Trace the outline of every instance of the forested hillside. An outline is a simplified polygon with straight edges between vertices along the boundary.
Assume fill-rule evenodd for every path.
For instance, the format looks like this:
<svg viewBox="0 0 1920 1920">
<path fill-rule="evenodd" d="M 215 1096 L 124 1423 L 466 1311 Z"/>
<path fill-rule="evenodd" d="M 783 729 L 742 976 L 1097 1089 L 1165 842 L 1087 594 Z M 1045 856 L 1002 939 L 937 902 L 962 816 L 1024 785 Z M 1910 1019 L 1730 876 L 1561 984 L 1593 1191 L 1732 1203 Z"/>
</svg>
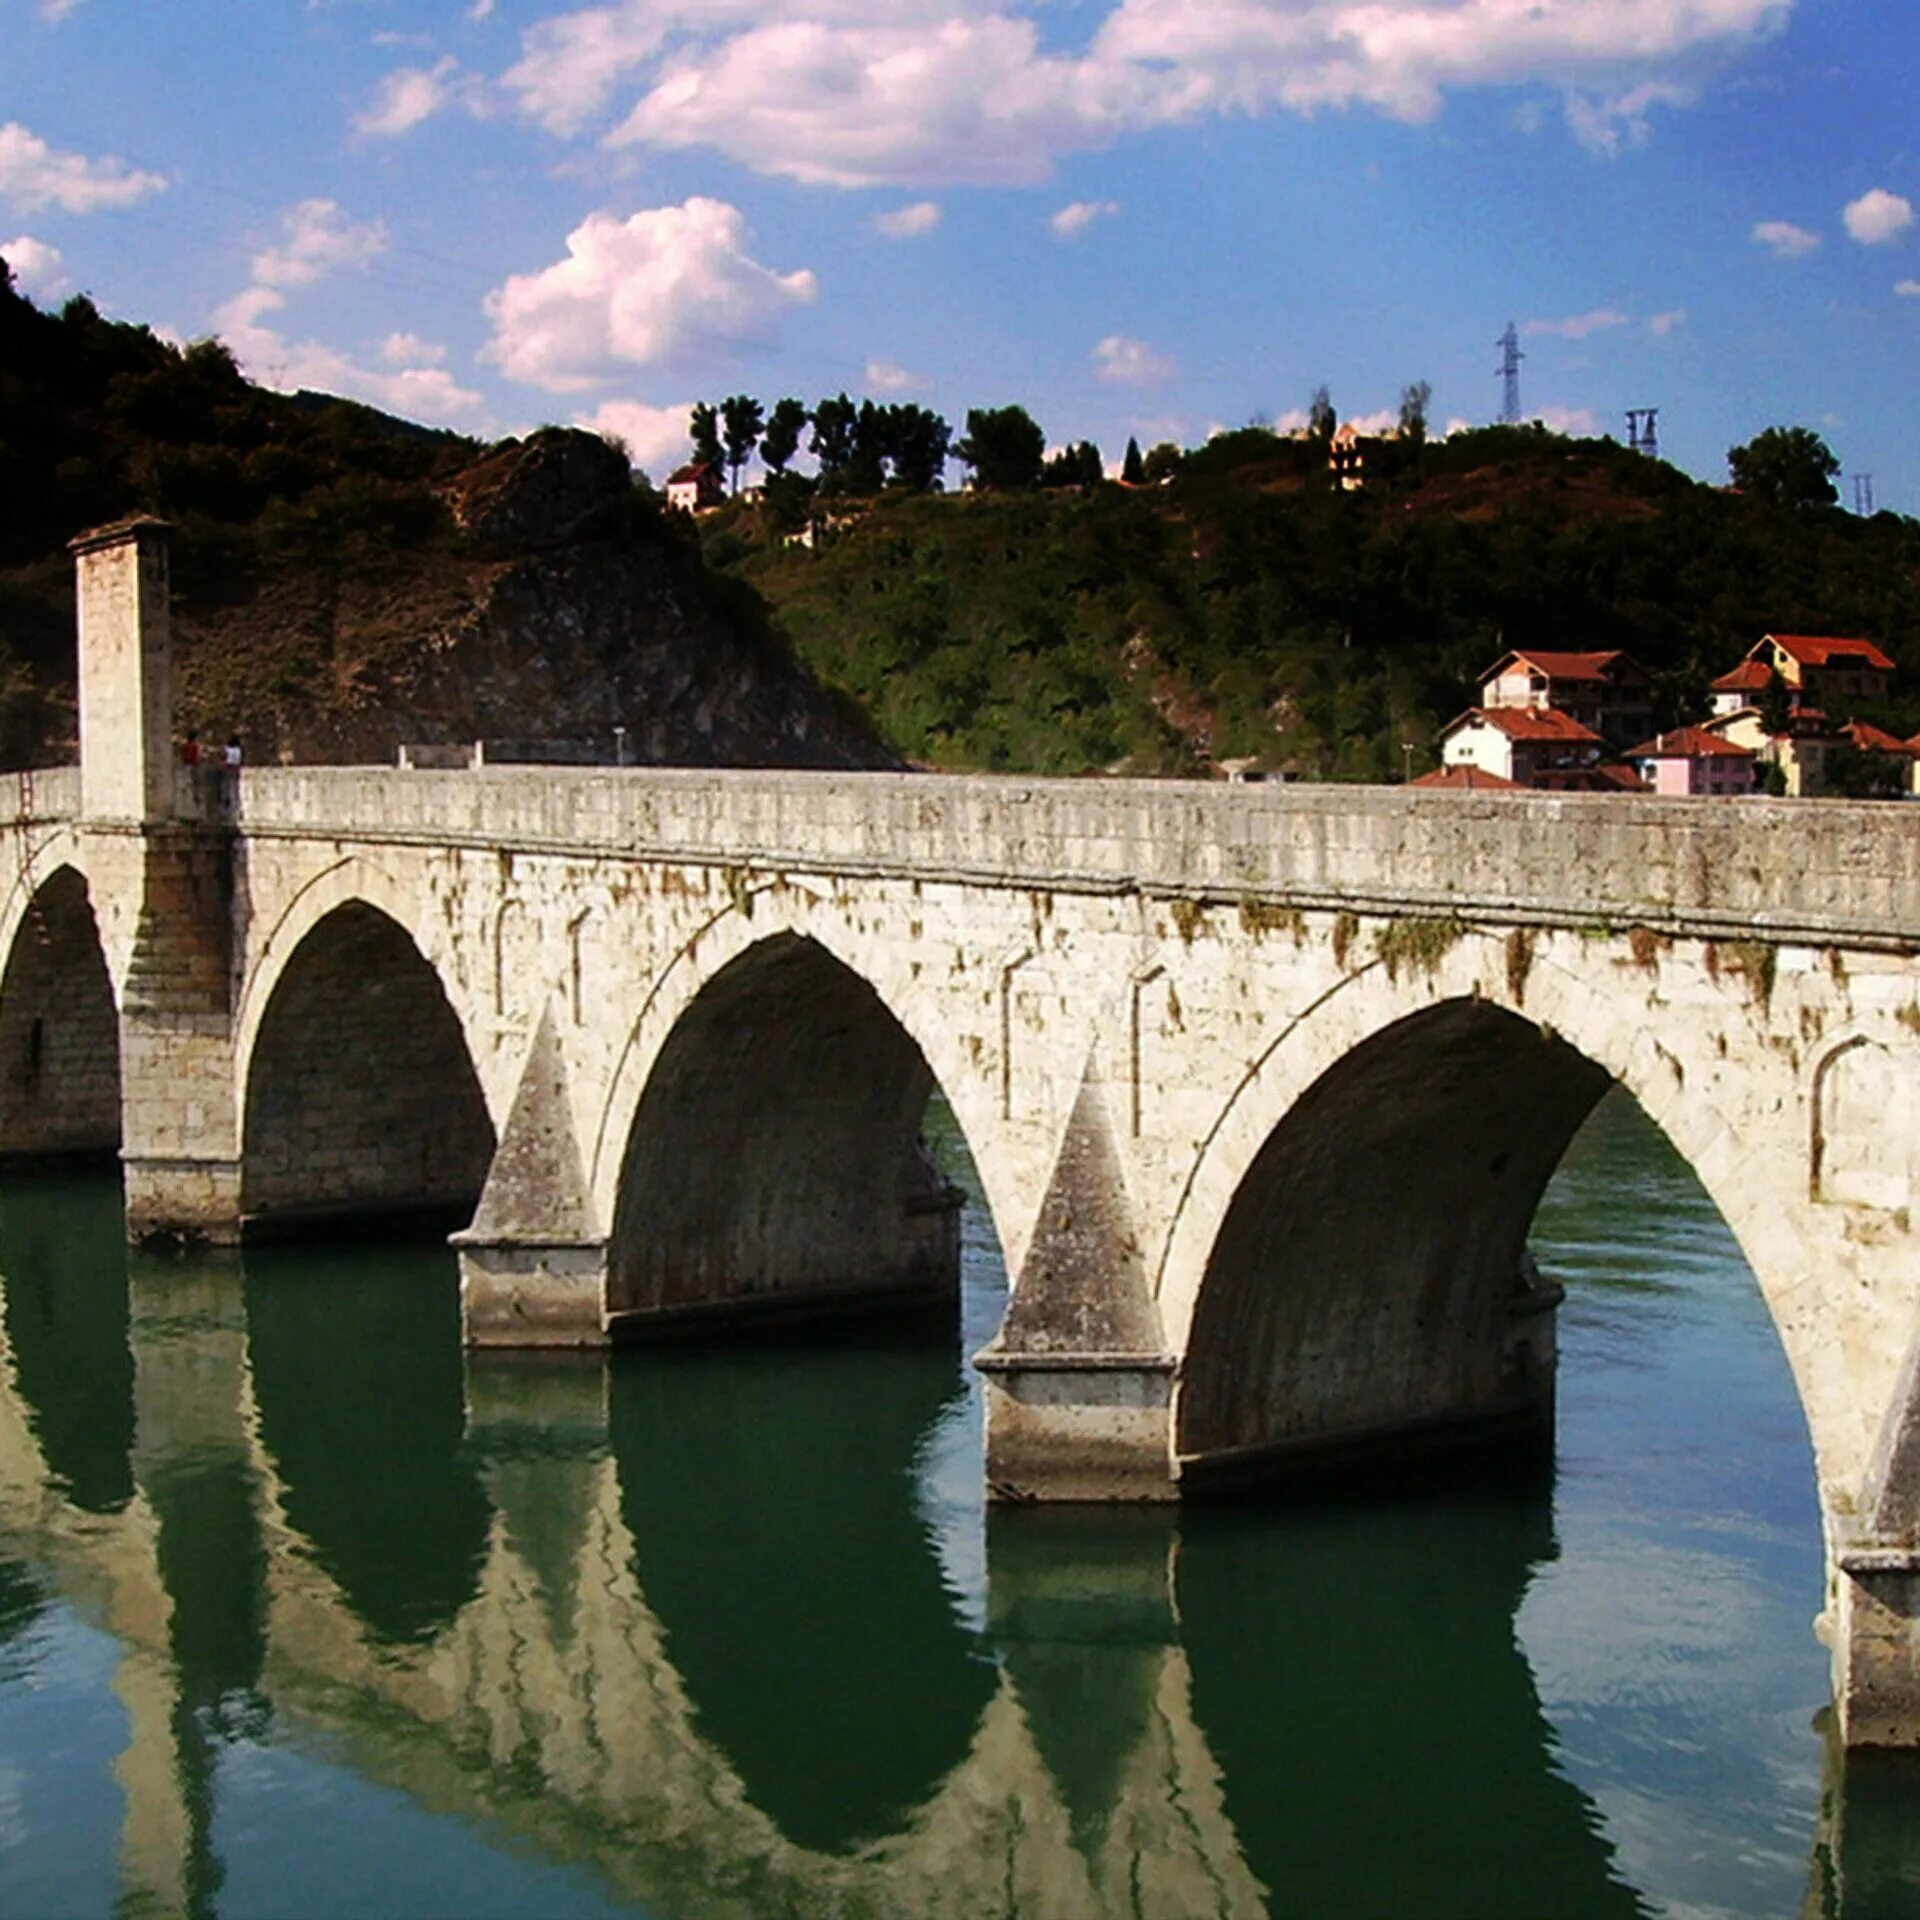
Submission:
<svg viewBox="0 0 1920 1920">
<path fill-rule="evenodd" d="M 1286 438 L 1255 427 L 1128 462 L 1142 485 L 1097 480 L 1099 450 L 1084 445 L 1043 464 L 1039 430 L 1020 407 L 974 410 L 954 450 L 995 486 L 964 494 L 931 492 L 949 430 L 925 410 L 828 403 L 819 481 L 796 472 L 694 524 L 666 509 L 600 440 L 549 432 L 491 450 L 322 395 L 277 395 L 248 384 L 216 341 L 179 348 L 77 300 L 45 314 L 0 279 L 0 765 L 26 764 L 72 751 L 73 642 L 69 537 L 85 527 L 144 510 L 174 522 L 182 724 L 242 729 L 261 756 L 384 758 L 398 739 L 607 737 L 620 724 L 645 758 L 739 763 L 885 764 L 893 753 L 952 768 L 1190 772 L 1235 755 L 1314 778 L 1388 779 L 1427 766 L 1433 732 L 1472 700 L 1475 676 L 1507 646 L 1626 648 L 1654 670 L 1662 726 L 1701 713 L 1707 684 L 1766 630 L 1870 636 L 1903 666 L 1899 697 L 1874 718 L 1904 738 L 1920 729 L 1920 522 L 1781 500 L 1711 487 L 1617 445 L 1512 428 L 1364 442 L 1365 487 L 1336 490 L 1325 437 Z M 783 401 L 786 459 L 821 412 Z M 815 548 L 791 541 L 812 520 Z"/>
<path fill-rule="evenodd" d="M 752 590 L 705 568 L 688 525 L 632 479 L 624 459 L 596 435 L 551 430 L 489 449 L 323 395 L 277 395 L 248 383 L 217 341 L 176 348 L 142 327 L 105 321 L 84 298 L 46 314 L 15 293 L 0 266 L 0 767 L 68 757 L 74 745 L 74 632 L 69 539 L 80 530 L 141 511 L 172 522 L 179 722 L 215 738 L 239 729 L 252 757 L 347 761 L 390 758 L 397 744 L 499 738 L 611 750 L 616 726 L 638 758 L 690 763 L 887 765 L 893 758 L 852 703 L 823 690 L 796 663 Z"/>
<path fill-rule="evenodd" d="M 838 500 L 816 552 L 784 543 L 763 507 L 736 505 L 703 521 L 708 556 L 754 582 L 817 674 L 862 701 L 904 753 L 941 765 L 1067 771 L 1112 767 L 1177 772 L 1241 754 L 1309 777 L 1379 779 L 1424 766 L 1433 731 L 1472 701 L 1475 676 L 1507 646 L 1626 648 L 1654 671 L 1662 726 L 1703 712 L 1706 686 L 1766 630 L 1871 636 L 1901 661 L 1903 698 L 1879 717 L 1905 737 L 1920 727 L 1920 523 L 1887 513 L 1866 521 L 1832 507 L 1787 507 L 1709 487 L 1608 441 L 1572 441 L 1542 430 L 1489 428 L 1420 447 L 1374 443 L 1362 492 L 1335 491 L 1321 445 L 1248 428 L 1187 455 L 1167 484 Z"/>
</svg>

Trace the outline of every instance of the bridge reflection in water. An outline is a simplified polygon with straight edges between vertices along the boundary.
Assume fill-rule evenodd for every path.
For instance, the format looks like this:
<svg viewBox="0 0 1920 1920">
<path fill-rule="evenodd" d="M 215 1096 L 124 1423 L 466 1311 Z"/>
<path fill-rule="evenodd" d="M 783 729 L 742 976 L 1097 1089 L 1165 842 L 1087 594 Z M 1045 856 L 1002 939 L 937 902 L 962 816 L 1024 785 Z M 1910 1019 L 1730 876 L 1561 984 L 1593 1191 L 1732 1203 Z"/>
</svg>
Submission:
<svg viewBox="0 0 1920 1920">
<path fill-rule="evenodd" d="M 0 1635 L 21 1633 L 57 1599 L 111 1636 L 121 1711 L 119 1878 L 129 1912 L 221 1912 L 237 1777 L 264 1751 L 300 1751 L 511 1848 L 594 1877 L 595 1902 L 676 1915 L 1640 1914 L 1595 1806 L 1567 1779 L 1513 1622 L 1554 1542 L 1541 1490 L 1493 1483 L 1391 1508 L 1311 1506 L 1285 1519 L 1239 1511 L 995 1512 L 949 1499 L 930 1451 L 963 1411 L 954 1329 L 754 1348 L 542 1360 L 460 1353 L 451 1257 L 431 1248 L 129 1267 L 110 1185 L 44 1182 L 0 1192 Z M 1835 1773 L 1813 1863 L 1809 1913 L 1888 1914 L 1917 1883 L 1906 1780 L 1879 1775 L 1844 1797 Z M 984 1552 L 985 1597 L 962 1590 Z"/>
</svg>

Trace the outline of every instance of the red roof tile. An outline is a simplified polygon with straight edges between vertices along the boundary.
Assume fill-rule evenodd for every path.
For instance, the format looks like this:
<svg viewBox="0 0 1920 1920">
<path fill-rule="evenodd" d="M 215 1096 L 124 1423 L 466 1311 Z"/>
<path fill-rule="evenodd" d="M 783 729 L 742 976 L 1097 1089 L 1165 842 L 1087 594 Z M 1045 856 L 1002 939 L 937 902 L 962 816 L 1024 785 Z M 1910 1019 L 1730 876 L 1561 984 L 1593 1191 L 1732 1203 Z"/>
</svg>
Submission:
<svg viewBox="0 0 1920 1920">
<path fill-rule="evenodd" d="M 1708 757 L 1754 757 L 1753 752 L 1699 726 L 1683 726 L 1630 750 L 1628 759 L 1688 759 Z"/>
<path fill-rule="evenodd" d="M 1768 634 L 1760 644 L 1772 643 L 1803 666 L 1824 667 L 1830 665 L 1836 655 L 1847 658 L 1858 657 L 1870 667 L 1889 672 L 1895 671 L 1893 661 L 1873 643 L 1864 639 L 1829 637 Z"/>
<path fill-rule="evenodd" d="M 1600 736 L 1565 713 L 1553 708 L 1503 708 L 1473 708 L 1462 720 L 1477 718 L 1494 727 L 1514 740 L 1532 740 L 1600 744 Z"/>
<path fill-rule="evenodd" d="M 1585 651 L 1548 651 L 1529 649 L 1514 649 L 1506 653 L 1479 677 L 1482 683 L 1500 674 L 1509 662 L 1522 662 L 1551 678 L 1592 681 L 1603 680 L 1613 663 L 1625 660 L 1630 665 L 1638 665 L 1619 650 Z"/>
<path fill-rule="evenodd" d="M 1841 730 L 1855 746 L 1865 750 L 1906 756 L 1915 753 L 1914 746 L 1869 723 L 1856 720 L 1846 724 Z"/>
<path fill-rule="evenodd" d="M 1764 663 L 1756 659 L 1749 658 L 1731 671 L 1710 683 L 1713 692 L 1739 692 L 1763 690 L 1770 684 L 1772 670 Z"/>
<path fill-rule="evenodd" d="M 1523 790 L 1519 784 L 1475 766 L 1460 764 L 1435 770 L 1416 778 L 1407 784 L 1419 788 L 1461 790 Z"/>
</svg>

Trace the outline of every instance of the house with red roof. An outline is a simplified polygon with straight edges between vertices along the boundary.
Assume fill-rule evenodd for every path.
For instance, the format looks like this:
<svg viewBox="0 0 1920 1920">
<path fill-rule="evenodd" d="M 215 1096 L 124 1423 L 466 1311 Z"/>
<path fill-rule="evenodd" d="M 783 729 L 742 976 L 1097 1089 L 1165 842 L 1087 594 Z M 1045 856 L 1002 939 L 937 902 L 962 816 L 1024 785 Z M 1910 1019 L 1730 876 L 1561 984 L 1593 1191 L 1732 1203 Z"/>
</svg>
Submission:
<svg viewBox="0 0 1920 1920">
<path fill-rule="evenodd" d="M 1553 709 L 1564 713 L 1614 746 L 1643 737 L 1652 724 L 1651 677 L 1631 656 L 1619 650 L 1573 651 L 1512 649 L 1481 675 L 1481 709 Z"/>
<path fill-rule="evenodd" d="M 1521 786 L 1565 791 L 1592 789 L 1592 774 L 1605 754 L 1605 743 L 1596 732 L 1555 707 L 1512 707 L 1472 708 L 1442 729 L 1438 739 L 1443 768 L 1471 767 Z"/>
<path fill-rule="evenodd" d="M 1747 795 L 1756 791 L 1757 752 L 1700 726 L 1683 726 L 1632 748 L 1626 758 L 1639 770 L 1647 786 L 1655 794 L 1671 796 L 1714 796 Z"/>
<path fill-rule="evenodd" d="M 1518 792 L 1523 790 L 1517 782 L 1487 771 L 1478 765 L 1462 762 L 1429 771 L 1406 784 L 1415 788 L 1469 792 Z"/>
<path fill-rule="evenodd" d="M 1767 662 L 1749 656 L 1731 671 L 1714 680 L 1710 688 L 1713 716 L 1719 717 L 1740 712 L 1744 708 L 1757 709 L 1772 681 L 1774 670 Z"/>
<path fill-rule="evenodd" d="M 1795 697 L 1795 705 L 1832 706 L 1862 699 L 1874 700 L 1886 697 L 1896 664 L 1872 641 L 1850 638 L 1768 634 L 1751 648 L 1746 660 L 1778 672 Z"/>
<path fill-rule="evenodd" d="M 710 461 L 684 465 L 669 475 L 664 489 L 669 507 L 695 513 L 723 505 L 728 497 L 720 470 Z"/>
</svg>

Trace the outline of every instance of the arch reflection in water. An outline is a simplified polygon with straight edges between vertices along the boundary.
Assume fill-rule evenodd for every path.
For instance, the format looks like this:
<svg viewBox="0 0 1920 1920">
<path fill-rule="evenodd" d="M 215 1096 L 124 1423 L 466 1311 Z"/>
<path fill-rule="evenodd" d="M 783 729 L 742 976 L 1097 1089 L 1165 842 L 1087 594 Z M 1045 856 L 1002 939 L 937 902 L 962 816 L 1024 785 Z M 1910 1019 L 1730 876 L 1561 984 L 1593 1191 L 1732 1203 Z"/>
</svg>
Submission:
<svg viewBox="0 0 1920 1920">
<path fill-rule="evenodd" d="M 247 1255 L 245 1304 L 251 1379 L 261 1441 L 277 1488 L 280 1520 L 310 1548 L 357 1616 L 381 1639 L 428 1641 L 473 1600 L 487 1545 L 489 1506 L 472 1461 L 466 1457 L 454 1256 L 442 1245 L 405 1241 L 324 1253 L 288 1247 Z"/>
<path fill-rule="evenodd" d="M 107 1182 L 86 1177 L 11 1179 L 0 1189 L 0 1273 L 5 1276 L 4 1325 L 19 1388 L 46 1463 L 79 1508 L 104 1513 L 122 1508 L 133 1492 L 134 1366 L 128 1336 L 128 1253 L 122 1220 L 101 1197 L 111 1193 Z"/>
<path fill-rule="evenodd" d="M 1680 1874 L 1633 1826 L 1635 1804 L 1673 1783 L 1623 1750 L 1595 1755 L 1595 1709 L 1574 1697 L 1575 1751 L 1557 1751 L 1570 1693 L 1543 1600 L 1588 1563 L 1596 1475 L 1638 1508 L 1663 1481 L 1650 1414 L 1672 1385 L 1620 1343 L 1662 1296 L 1603 1294 L 1619 1311 L 1569 1323 L 1569 1374 L 1619 1401 L 1588 1429 L 1573 1391 L 1558 1526 L 1580 1544 L 1553 1562 L 1541 1494 L 1495 1488 L 1434 1505 L 1258 1514 L 995 1516 L 983 1611 L 952 1589 L 976 1554 L 930 1529 L 961 1530 L 937 1447 L 976 1462 L 977 1433 L 955 1418 L 951 1332 L 858 1352 L 837 1341 L 542 1366 L 483 1356 L 460 1378 L 445 1254 L 418 1260 L 140 1266 L 103 1334 L 45 1345 L 35 1366 L 0 1365 L 7 1558 L 31 1567 L 50 1607 L 76 1607 L 124 1635 L 126 1885 L 158 1910 L 218 1910 L 221 1880 L 275 1813 L 257 1795 L 262 1745 L 300 1754 L 339 1808 L 381 1791 L 418 1809 L 452 1864 L 504 1843 L 545 1862 L 541 1911 L 594 1907 L 570 1875 L 590 1868 L 606 1900 L 668 1914 L 1634 1912 L 1624 1878 L 1671 1896 Z M 42 1398 L 85 1406 L 86 1372 L 117 1340 L 134 1355 L 128 1500 L 106 1514 L 84 1510 L 42 1450 Z M 1828 1821 L 1813 1912 L 1867 1914 L 1907 1873 L 1917 1835 L 1881 1792 L 1852 1794 Z M 1693 1325 L 1662 1318 L 1654 1345 L 1714 1359 L 1716 1396 L 1674 1413 L 1689 1449 L 1717 1422 L 1753 1428 L 1743 1343 L 1704 1310 Z M 1794 1826 L 1815 1801 L 1795 1783 L 1750 1808 L 1765 1830 Z M 1698 1904 L 1755 1914 L 1781 1910 L 1780 1876 Z M 1744 1721 L 1684 1722 L 1708 1744 L 1746 1738 Z M 310 1408 L 340 1460 L 294 1430 Z M 396 1854 L 390 1871 L 417 1884 L 433 1870 Z M 399 1489 L 414 1454 L 430 1469 L 412 1496 Z M 938 1708 L 903 1725 L 894 1694 Z M 831 1792 L 806 1776 L 831 1744 Z M 436 1534 L 429 1505 L 466 1516 Z M 1713 1525 L 1736 1509 L 1716 1482 Z"/>
</svg>

